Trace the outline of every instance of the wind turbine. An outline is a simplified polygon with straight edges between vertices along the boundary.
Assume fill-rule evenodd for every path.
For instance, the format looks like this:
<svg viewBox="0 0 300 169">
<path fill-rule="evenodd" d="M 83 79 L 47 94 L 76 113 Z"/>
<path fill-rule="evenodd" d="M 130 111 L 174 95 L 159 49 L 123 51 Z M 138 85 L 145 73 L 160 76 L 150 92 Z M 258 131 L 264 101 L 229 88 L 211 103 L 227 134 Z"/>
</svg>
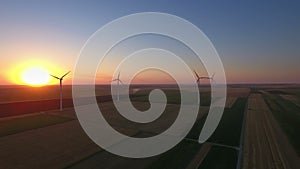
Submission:
<svg viewBox="0 0 300 169">
<path fill-rule="evenodd" d="M 119 101 L 119 86 L 121 82 L 123 85 L 123 83 L 120 79 L 120 73 L 119 71 L 117 78 L 112 80 L 112 82 L 117 81 L 117 101 Z"/>
<path fill-rule="evenodd" d="M 209 79 L 213 81 L 214 81 L 215 72 L 211 77 L 207 76 L 199 76 L 195 70 L 194 71 L 194 72 L 197 78 L 197 83 L 199 84 L 201 79 Z"/>
<path fill-rule="evenodd" d="M 60 78 L 56 76 L 50 74 L 50 76 L 52 76 L 54 78 L 58 79 L 60 82 L 60 111 L 62 111 L 62 84 L 63 78 L 71 72 L 72 71 L 70 71 L 66 73 L 62 76 Z"/>
</svg>

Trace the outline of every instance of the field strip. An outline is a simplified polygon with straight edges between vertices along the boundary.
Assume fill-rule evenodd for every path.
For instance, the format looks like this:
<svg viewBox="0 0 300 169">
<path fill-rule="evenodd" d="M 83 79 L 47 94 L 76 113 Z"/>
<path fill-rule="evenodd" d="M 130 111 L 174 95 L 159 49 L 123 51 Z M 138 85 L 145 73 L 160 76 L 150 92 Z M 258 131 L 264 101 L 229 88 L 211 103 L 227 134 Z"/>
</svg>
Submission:
<svg viewBox="0 0 300 169">
<path fill-rule="evenodd" d="M 293 103 L 299 107 L 300 107 L 300 99 L 299 99 L 296 97 L 292 95 L 280 95 L 282 98 L 292 102 Z"/>
<path fill-rule="evenodd" d="M 0 157 L 2 160 L 1 165 L 5 168 L 61 168 L 73 159 L 81 159 L 80 153 L 87 154 L 91 153 L 98 148 L 94 145 L 90 144 L 90 141 L 85 137 L 83 132 L 80 129 L 78 124 L 73 121 L 61 124 L 24 132 L 0 138 L 0 142 L 1 148 Z"/>
<path fill-rule="evenodd" d="M 246 128 L 244 149 L 243 168 L 246 169 L 253 169 L 251 168 L 263 169 L 267 168 L 282 169 L 288 168 L 286 160 L 282 155 L 279 146 L 278 138 L 275 133 L 278 131 L 274 127 L 274 121 L 272 113 L 269 109 L 265 102 L 260 94 L 253 94 L 249 96 L 247 117 Z"/>
<path fill-rule="evenodd" d="M 0 122 L 3 121 L 14 119 L 25 117 L 33 116 L 43 114 L 43 112 L 34 112 L 36 113 L 32 113 L 20 115 L 6 117 L 2 117 L 0 118 Z"/>
<path fill-rule="evenodd" d="M 0 126 L 0 137 L 4 137 L 10 135 L 19 133 L 40 128 L 44 128 L 50 126 L 59 124 L 71 121 L 74 119 L 70 118 L 69 118 L 44 114 L 38 113 L 40 114 L 34 114 L 34 115 L 8 119 L 4 120 L 1 121 Z"/>
<path fill-rule="evenodd" d="M 77 121 L 71 121 L 65 123 L 37 129 L 3 137 L 0 138 L 0 150 L 1 168 L 62 168 L 67 166 L 72 163 L 76 162 L 101 150 L 101 149 L 88 138 Z M 133 135 L 137 132 L 130 130 L 123 131 L 129 135 Z"/>
</svg>

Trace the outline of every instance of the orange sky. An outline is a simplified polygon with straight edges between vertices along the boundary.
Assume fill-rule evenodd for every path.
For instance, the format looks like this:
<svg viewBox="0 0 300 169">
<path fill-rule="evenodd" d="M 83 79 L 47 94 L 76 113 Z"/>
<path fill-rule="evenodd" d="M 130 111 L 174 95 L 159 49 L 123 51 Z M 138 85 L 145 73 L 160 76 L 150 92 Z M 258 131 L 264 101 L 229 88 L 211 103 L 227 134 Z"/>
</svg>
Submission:
<svg viewBox="0 0 300 169">
<path fill-rule="evenodd" d="M 218 3 L 212 1 L 187 3 L 183 2 L 170 3 L 166 1 L 156 2 L 130 2 L 120 5 L 110 1 L 89 3 L 77 1 L 71 5 L 67 2 L 45 1 L 43 3 L 6 1 L 0 5 L 0 20 L 1 24 L 0 37 L 0 56 L 1 60 L 0 85 L 23 84 L 20 76 L 28 68 L 37 66 L 42 67 L 52 74 L 59 76 L 70 70 L 74 72 L 77 57 L 85 43 L 92 34 L 107 23 L 122 16 L 137 12 L 156 11 L 170 13 L 186 19 L 200 28 L 212 42 L 217 50 L 224 65 L 228 83 L 300 83 L 299 73 L 300 69 L 300 56 L 299 9 L 291 2 L 283 2 L 262 3 L 258 1 L 250 1 L 238 6 L 234 2 Z M 167 83 L 171 81 L 166 76 L 150 73 L 135 79 L 134 83 Z M 97 75 L 97 82 L 106 84 L 110 82 L 112 74 L 111 70 Z M 190 61 L 191 69 L 196 69 L 202 75 L 206 74 L 204 69 Z M 64 84 L 72 84 L 72 73 L 65 79 Z M 160 43 L 162 47 L 178 48 L 174 44 Z M 132 46 L 124 46 L 133 48 L 141 44 L 139 40 Z M 52 79 L 48 84 L 58 84 L 57 80 Z M 149 39 L 142 41 L 146 45 L 154 39 Z M 123 73 L 122 77 L 124 81 L 128 80 Z M 122 55 L 126 49 L 117 54 Z M 82 77 L 84 83 L 84 71 Z M 108 67 L 112 65 L 104 65 Z"/>
</svg>

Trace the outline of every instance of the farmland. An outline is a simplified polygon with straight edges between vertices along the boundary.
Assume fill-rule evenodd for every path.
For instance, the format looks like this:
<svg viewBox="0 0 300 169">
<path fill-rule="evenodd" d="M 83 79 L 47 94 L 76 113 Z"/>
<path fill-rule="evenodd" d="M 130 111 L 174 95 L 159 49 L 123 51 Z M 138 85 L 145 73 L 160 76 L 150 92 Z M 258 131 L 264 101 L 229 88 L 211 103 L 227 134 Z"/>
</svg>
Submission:
<svg viewBox="0 0 300 169">
<path fill-rule="evenodd" d="M 268 95 L 264 95 L 264 98 L 270 109 L 271 109 L 274 116 L 285 133 L 286 133 L 289 140 L 298 154 L 299 156 L 300 154 L 300 138 L 298 129 L 300 128 L 300 122 L 299 124 L 300 116 L 300 108 L 288 100 L 283 99 L 281 96 Z"/>
<path fill-rule="evenodd" d="M 57 116 L 47 115 L 49 114 L 38 113 L 40 114 L 35 114 L 30 116 L 7 119 L 8 120 L 2 120 L 0 124 L 0 136 L 6 136 L 11 134 L 15 134 L 20 132 L 24 132 L 25 131 L 48 126 L 66 122 L 71 120 L 73 119 L 69 118 Z"/>
<path fill-rule="evenodd" d="M 0 119 L 0 150 L 1 165 L 5 168 L 69 168 L 73 169 L 80 168 L 105 168 L 158 169 L 162 168 L 179 169 L 207 169 L 231 169 L 240 168 L 238 160 L 241 161 L 241 168 L 246 169 L 251 168 L 287 168 L 296 169 L 299 164 L 299 140 L 298 131 L 300 122 L 299 115 L 300 109 L 296 102 L 299 97 L 297 88 L 284 88 L 284 86 L 260 86 L 234 85 L 228 87 L 228 92 L 226 104 L 222 118 L 217 128 L 211 137 L 203 144 L 198 144 L 198 137 L 206 120 L 211 102 L 209 85 L 200 89 L 200 105 L 197 120 L 185 138 L 177 145 L 165 153 L 152 157 L 141 159 L 132 159 L 118 156 L 103 150 L 89 139 L 80 126 L 72 102 L 61 112 L 56 108 L 57 98 L 56 94 L 45 97 L 33 94 L 19 98 L 11 98 L 6 103 L 3 95 L 2 104 L 3 108 L 18 113 L 14 115 L 4 116 Z M 152 122 L 143 124 L 129 121 L 119 114 L 111 99 L 109 88 L 98 86 L 96 90 L 98 105 L 106 121 L 118 132 L 131 137 L 142 138 L 155 136 L 166 130 L 176 119 L 181 105 L 180 93 L 175 86 L 167 86 L 161 87 L 167 97 L 167 106 L 161 116 Z M 148 93 L 157 86 L 132 86 L 130 98 L 134 107 L 139 110 L 144 111 L 150 108 Z M 46 101 L 40 99 L 51 99 L 55 100 L 48 106 L 33 107 Z M 25 104 L 25 108 L 13 109 L 6 108 L 6 106 Z M 65 100 L 71 99 L 70 89 L 66 86 Z M 31 111 L 25 113 L 27 102 Z M 25 93 L 31 93 L 33 89 L 26 89 Z M 197 104 L 197 102 L 189 102 L 185 104 Z M 1 109 L 3 115 L 8 112 Z M 55 89 L 50 87 L 52 94 Z M 21 99 L 28 100 L 23 103 Z"/>
<path fill-rule="evenodd" d="M 286 156 L 286 151 L 288 152 L 294 150 L 290 147 L 291 145 L 284 139 L 285 135 L 282 131 L 274 117 L 268 106 L 265 102 L 261 94 L 252 94 L 249 98 L 247 117 L 247 122 L 245 136 L 244 152 L 243 167 L 244 169 L 251 168 L 295 168 L 296 166 L 294 165 L 295 161 L 293 161 L 293 154 L 289 154 L 290 157 Z"/>
</svg>

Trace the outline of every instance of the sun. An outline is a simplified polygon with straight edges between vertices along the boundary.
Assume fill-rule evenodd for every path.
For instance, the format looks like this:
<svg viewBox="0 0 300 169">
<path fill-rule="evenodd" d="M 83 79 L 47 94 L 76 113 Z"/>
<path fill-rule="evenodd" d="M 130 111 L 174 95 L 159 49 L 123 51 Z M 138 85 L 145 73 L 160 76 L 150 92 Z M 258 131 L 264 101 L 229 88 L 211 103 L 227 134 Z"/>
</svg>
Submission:
<svg viewBox="0 0 300 169">
<path fill-rule="evenodd" d="M 45 85 L 50 82 L 50 77 L 48 73 L 45 69 L 38 67 L 31 67 L 33 68 L 29 68 L 24 71 L 21 76 L 22 81 L 26 83 L 27 85 L 34 86 L 41 86 Z"/>
</svg>

